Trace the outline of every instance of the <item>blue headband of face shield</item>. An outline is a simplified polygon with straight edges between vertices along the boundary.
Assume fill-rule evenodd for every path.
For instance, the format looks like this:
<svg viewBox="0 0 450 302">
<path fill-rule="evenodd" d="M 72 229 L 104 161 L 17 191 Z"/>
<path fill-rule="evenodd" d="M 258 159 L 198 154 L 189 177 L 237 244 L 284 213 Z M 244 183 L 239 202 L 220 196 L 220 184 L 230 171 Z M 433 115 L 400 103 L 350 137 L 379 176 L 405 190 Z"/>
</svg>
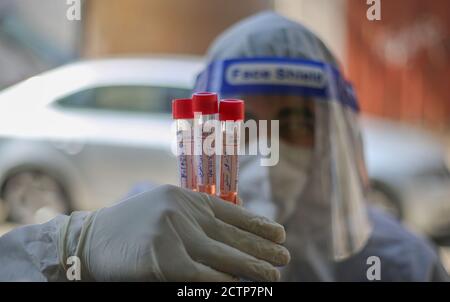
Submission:
<svg viewBox="0 0 450 302">
<path fill-rule="evenodd" d="M 340 102 L 341 104 L 354 110 L 359 111 L 358 103 L 353 88 L 350 83 L 346 81 L 337 68 L 329 64 L 316 61 L 276 57 L 258 57 L 220 60 L 211 62 L 203 72 L 198 75 L 194 92 L 211 91 L 219 93 L 221 97 L 235 97 L 239 95 L 258 95 L 265 94 L 288 95 L 296 95 L 304 97 L 316 97 L 321 99 Z"/>
</svg>

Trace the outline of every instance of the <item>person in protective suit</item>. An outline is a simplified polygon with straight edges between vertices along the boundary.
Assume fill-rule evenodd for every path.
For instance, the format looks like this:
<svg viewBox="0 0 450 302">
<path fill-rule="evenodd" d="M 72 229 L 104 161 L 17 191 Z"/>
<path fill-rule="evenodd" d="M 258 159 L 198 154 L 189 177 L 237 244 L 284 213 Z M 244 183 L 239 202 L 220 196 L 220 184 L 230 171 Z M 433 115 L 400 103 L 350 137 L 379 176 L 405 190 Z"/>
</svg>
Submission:
<svg viewBox="0 0 450 302">
<path fill-rule="evenodd" d="M 368 281 L 368 261 L 377 256 L 380 265 L 379 274 L 382 281 L 442 281 L 448 278 L 433 248 L 424 240 L 410 233 L 391 218 L 366 206 L 365 193 L 367 182 L 357 118 L 357 104 L 351 88 L 341 75 L 335 59 L 322 42 L 303 26 L 270 12 L 250 17 L 229 29 L 214 42 L 208 53 L 209 65 L 198 78 L 196 91 L 217 91 L 224 97 L 241 97 L 245 99 L 249 116 L 257 120 L 279 120 L 279 162 L 272 166 L 262 165 L 258 156 L 242 156 L 240 176 L 240 196 L 247 210 L 210 196 L 166 185 L 134 196 L 114 206 L 90 212 L 74 212 L 70 216 L 60 215 L 47 223 L 18 228 L 0 237 L 0 280 L 66 281 L 75 263 L 79 263 L 81 280 L 109 281 L 115 280 L 180 281 L 232 281 L 238 278 L 261 281 L 287 280 L 292 281 Z M 278 133 L 275 125 L 268 132 Z"/>
<path fill-rule="evenodd" d="M 263 12 L 237 23 L 217 38 L 210 47 L 207 54 L 208 67 L 197 78 L 196 91 L 216 91 L 224 98 L 243 98 L 246 102 L 246 116 L 257 121 L 279 121 L 279 162 L 272 166 L 262 166 L 259 156 L 242 156 L 240 170 L 239 195 L 248 209 L 276 221 L 285 227 L 287 236 L 285 245 L 291 254 L 291 261 L 282 271 L 282 280 L 293 281 L 441 281 L 448 280 L 448 276 L 431 244 L 406 230 L 391 217 L 367 205 L 365 196 L 369 185 L 364 160 L 362 141 L 357 117 L 359 108 L 352 86 L 341 75 L 338 62 L 331 52 L 317 36 L 305 27 L 273 12 Z M 266 136 L 270 138 L 275 130 L 273 125 Z"/>
</svg>

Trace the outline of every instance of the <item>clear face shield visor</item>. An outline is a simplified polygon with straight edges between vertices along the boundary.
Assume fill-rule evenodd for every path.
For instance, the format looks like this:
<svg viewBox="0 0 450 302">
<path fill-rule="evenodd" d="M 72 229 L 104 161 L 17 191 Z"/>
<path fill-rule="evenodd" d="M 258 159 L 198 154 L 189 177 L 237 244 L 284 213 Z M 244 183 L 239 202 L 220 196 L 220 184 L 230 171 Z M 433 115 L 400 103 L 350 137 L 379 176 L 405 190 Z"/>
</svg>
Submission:
<svg viewBox="0 0 450 302">
<path fill-rule="evenodd" d="M 363 156 L 362 144 L 357 120 L 358 106 L 352 89 L 335 67 L 321 62 L 281 58 L 244 58 L 214 61 L 198 76 L 195 91 L 215 91 L 223 98 L 243 98 L 246 103 L 246 124 L 254 120 L 260 127 L 262 120 L 267 126 L 265 130 L 258 127 L 257 138 L 248 137 L 246 129 L 242 132 L 247 146 L 242 150 L 239 184 L 239 195 L 249 209 L 272 218 L 285 225 L 287 232 L 287 245 L 293 255 L 316 253 L 323 259 L 334 261 L 345 259 L 362 249 L 370 235 L 371 229 L 365 206 L 365 192 L 367 188 L 367 177 Z M 271 156 L 279 160 L 261 161 L 262 154 L 248 155 L 250 145 L 260 144 L 263 136 L 271 147 Z"/>
</svg>

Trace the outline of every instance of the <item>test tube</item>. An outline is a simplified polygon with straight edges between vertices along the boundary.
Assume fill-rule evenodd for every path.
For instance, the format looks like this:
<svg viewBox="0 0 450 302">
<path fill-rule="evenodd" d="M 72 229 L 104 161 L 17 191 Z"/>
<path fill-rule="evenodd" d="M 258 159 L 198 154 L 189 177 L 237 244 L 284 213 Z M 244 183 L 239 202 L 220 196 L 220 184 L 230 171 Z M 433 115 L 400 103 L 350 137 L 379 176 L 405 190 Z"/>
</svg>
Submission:
<svg viewBox="0 0 450 302">
<path fill-rule="evenodd" d="M 215 128 L 209 127 L 217 123 L 218 103 L 218 98 L 216 93 L 206 92 L 193 93 L 192 102 L 194 117 L 194 154 L 197 179 L 197 187 L 198 191 L 214 195 L 216 194 L 216 162 L 215 139 L 208 142 L 207 139 L 215 138 Z"/>
<path fill-rule="evenodd" d="M 219 105 L 219 119 L 221 123 L 222 145 L 220 165 L 220 198 L 233 203 L 237 205 L 239 160 L 239 146 L 242 124 L 244 117 L 244 101 L 240 100 L 226 99 L 228 100 L 222 100 Z"/>
<path fill-rule="evenodd" d="M 194 115 L 192 109 L 192 99 L 176 99 L 172 101 L 172 112 L 173 118 L 176 122 L 177 148 L 177 159 L 179 174 L 179 185 L 180 187 L 192 190 L 197 190 L 194 163 L 194 158 L 193 127 L 193 121 Z"/>
</svg>

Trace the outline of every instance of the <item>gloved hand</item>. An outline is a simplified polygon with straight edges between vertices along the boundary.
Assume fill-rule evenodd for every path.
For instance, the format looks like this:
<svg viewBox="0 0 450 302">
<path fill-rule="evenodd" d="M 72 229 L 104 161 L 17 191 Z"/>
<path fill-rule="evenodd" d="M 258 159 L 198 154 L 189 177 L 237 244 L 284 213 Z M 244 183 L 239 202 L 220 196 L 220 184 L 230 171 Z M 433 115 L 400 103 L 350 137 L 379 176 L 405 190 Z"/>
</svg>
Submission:
<svg viewBox="0 0 450 302">
<path fill-rule="evenodd" d="M 237 281 L 238 277 L 258 281 L 277 281 L 280 277 L 279 271 L 273 266 L 286 265 L 290 259 L 288 251 L 280 245 L 285 239 L 285 232 L 282 226 L 265 218 L 253 215 L 244 209 L 209 195 L 194 192 L 169 185 L 165 185 L 126 200 L 116 205 L 93 212 L 74 212 L 61 230 L 58 247 L 61 264 L 65 266 L 66 258 L 74 255 L 80 257 L 82 280 L 110 281 L 114 280 L 141 281 Z"/>
</svg>

